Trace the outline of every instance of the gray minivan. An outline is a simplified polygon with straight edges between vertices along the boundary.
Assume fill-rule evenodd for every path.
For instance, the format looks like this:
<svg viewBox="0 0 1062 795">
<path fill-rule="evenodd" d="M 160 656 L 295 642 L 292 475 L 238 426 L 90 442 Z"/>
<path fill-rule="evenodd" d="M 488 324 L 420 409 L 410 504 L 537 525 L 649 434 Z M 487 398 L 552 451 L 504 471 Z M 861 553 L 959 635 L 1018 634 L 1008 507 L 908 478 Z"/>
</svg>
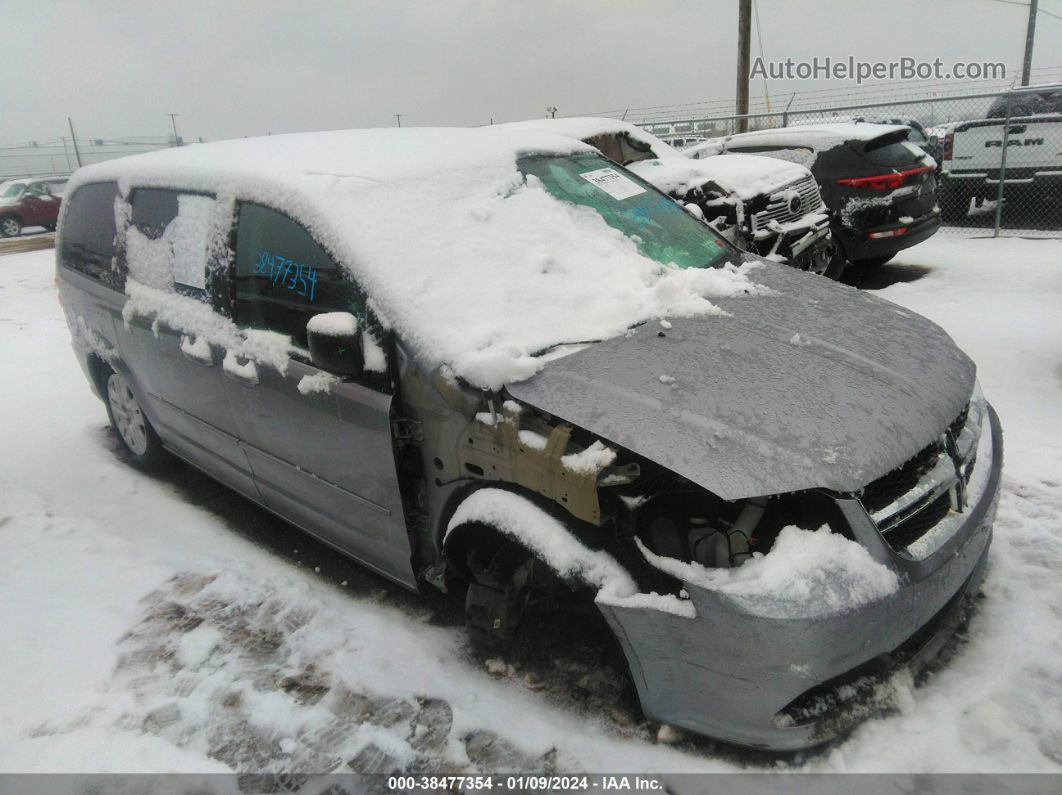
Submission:
<svg viewBox="0 0 1062 795">
<path fill-rule="evenodd" d="M 735 743 L 779 749 L 808 748 L 841 734 L 867 713 L 858 702 L 901 665 L 919 669 L 937 652 L 979 585 L 990 541 L 1003 459 L 999 423 L 976 384 L 974 365 L 935 324 L 878 298 L 738 251 L 652 186 L 578 141 L 527 131 L 413 129 L 301 134 L 191 146 L 92 165 L 73 176 L 57 239 L 57 281 L 78 361 L 107 410 L 128 461 L 150 469 L 175 455 L 370 568 L 412 590 L 464 593 L 469 631 L 479 643 L 505 644 L 534 606 L 593 600 L 621 646 L 646 716 Z"/>
</svg>

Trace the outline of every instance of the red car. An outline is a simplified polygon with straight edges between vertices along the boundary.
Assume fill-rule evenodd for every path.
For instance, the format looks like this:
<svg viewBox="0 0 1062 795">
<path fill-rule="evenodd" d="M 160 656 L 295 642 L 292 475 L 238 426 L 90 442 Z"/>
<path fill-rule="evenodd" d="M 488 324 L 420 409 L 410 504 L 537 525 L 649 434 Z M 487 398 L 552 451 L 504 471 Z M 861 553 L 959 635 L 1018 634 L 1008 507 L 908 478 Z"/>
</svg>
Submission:
<svg viewBox="0 0 1062 795">
<path fill-rule="evenodd" d="M 43 178 L 30 178 L 6 181 L 0 184 L 0 237 L 11 237 L 19 235 L 24 227 L 40 226 L 50 231 L 54 230 L 57 223 L 62 195 L 69 177 L 52 177 Z"/>
</svg>

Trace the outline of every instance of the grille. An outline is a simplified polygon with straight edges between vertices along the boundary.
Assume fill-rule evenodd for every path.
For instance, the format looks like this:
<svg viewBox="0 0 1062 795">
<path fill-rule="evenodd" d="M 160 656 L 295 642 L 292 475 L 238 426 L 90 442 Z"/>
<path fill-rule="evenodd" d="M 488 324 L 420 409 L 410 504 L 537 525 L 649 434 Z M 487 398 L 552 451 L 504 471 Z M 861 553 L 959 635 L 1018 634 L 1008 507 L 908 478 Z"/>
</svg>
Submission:
<svg viewBox="0 0 1062 795">
<path fill-rule="evenodd" d="M 818 211 L 822 206 L 822 201 L 819 189 L 814 177 L 809 175 L 780 189 L 773 194 L 776 198 L 769 202 L 766 208 L 753 216 L 753 231 L 766 228 L 771 221 L 777 221 L 781 223 L 788 223 L 802 218 L 805 214 Z M 790 191 L 796 190 L 801 200 L 799 209 L 795 212 L 791 211 L 789 207 Z"/>
<path fill-rule="evenodd" d="M 969 407 L 969 402 L 962 411 L 949 427 L 948 430 L 952 437 L 958 437 L 965 425 L 968 418 L 970 405 Z"/>
<path fill-rule="evenodd" d="M 887 542 L 895 549 L 906 547 L 920 538 L 942 520 L 949 512 L 951 505 L 951 493 L 945 492 L 924 508 L 883 534 Z"/>
<path fill-rule="evenodd" d="M 921 478 L 935 463 L 944 450 L 940 441 L 935 441 L 899 467 L 867 485 L 859 496 L 867 512 L 873 512 L 885 507 L 915 487 Z"/>
</svg>

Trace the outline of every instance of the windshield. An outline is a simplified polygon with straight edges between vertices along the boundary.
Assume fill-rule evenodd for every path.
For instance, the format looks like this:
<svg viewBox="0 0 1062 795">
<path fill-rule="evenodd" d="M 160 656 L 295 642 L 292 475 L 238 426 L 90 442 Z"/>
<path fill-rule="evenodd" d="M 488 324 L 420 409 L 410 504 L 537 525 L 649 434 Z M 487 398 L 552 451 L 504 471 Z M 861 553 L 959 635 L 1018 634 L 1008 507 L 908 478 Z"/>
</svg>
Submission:
<svg viewBox="0 0 1062 795">
<path fill-rule="evenodd" d="M 676 203 L 639 178 L 599 155 L 587 154 L 561 157 L 546 156 L 522 158 L 518 165 L 524 175 L 537 177 L 549 193 L 559 199 L 590 208 L 600 214 L 605 222 L 634 241 L 641 254 L 660 263 L 699 268 L 721 266 L 730 253 L 728 247 L 708 226 L 692 217 Z"/>
<path fill-rule="evenodd" d="M 14 198 L 20 196 L 24 189 L 25 189 L 26 183 L 20 182 L 6 182 L 4 183 L 0 183 L 0 198 Z"/>
</svg>

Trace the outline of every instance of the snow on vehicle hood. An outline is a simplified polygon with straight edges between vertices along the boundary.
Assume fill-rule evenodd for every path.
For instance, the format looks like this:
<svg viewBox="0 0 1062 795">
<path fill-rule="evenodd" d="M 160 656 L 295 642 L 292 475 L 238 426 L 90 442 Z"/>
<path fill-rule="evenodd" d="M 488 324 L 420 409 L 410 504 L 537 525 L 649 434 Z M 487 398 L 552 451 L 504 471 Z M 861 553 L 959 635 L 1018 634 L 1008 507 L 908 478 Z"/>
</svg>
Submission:
<svg viewBox="0 0 1062 795">
<path fill-rule="evenodd" d="M 975 366 L 940 327 L 920 316 L 858 290 L 772 263 L 756 273 L 757 281 L 776 291 L 753 301 L 717 300 L 717 304 L 732 315 L 647 323 L 628 336 L 596 344 L 551 363 L 533 378 L 509 387 L 510 395 L 663 465 L 727 500 L 821 487 L 851 493 L 904 462 L 941 434 L 970 398 L 975 379 Z"/>
<path fill-rule="evenodd" d="M 608 225 L 598 212 L 553 198 L 538 180 L 525 180 L 515 165 L 520 155 L 590 153 L 597 151 L 572 138 L 503 126 L 471 129 L 355 130 L 273 136 L 175 148 L 101 163 L 79 170 L 70 181 L 70 192 L 86 182 L 116 179 L 124 195 L 135 185 L 215 192 L 223 213 L 237 200 L 255 201 L 280 210 L 306 225 L 364 289 L 380 319 L 392 327 L 428 370 L 444 364 L 475 386 L 494 389 L 537 372 L 544 362 L 532 354 L 569 339 L 600 339 L 622 334 L 635 323 L 666 314 L 697 315 L 720 313 L 710 299 L 757 293 L 743 268 L 682 269 L 661 264 L 640 254 L 634 240 Z M 228 224 L 220 224 L 224 238 L 213 243 L 227 247 Z"/>
<path fill-rule="evenodd" d="M 675 195 L 684 195 L 690 191 L 711 183 L 745 201 L 760 195 L 767 194 L 810 175 L 809 171 L 801 165 L 768 157 L 746 154 L 721 154 L 706 159 L 672 158 L 642 161 L 631 164 L 628 168 L 663 191 Z"/>
</svg>

